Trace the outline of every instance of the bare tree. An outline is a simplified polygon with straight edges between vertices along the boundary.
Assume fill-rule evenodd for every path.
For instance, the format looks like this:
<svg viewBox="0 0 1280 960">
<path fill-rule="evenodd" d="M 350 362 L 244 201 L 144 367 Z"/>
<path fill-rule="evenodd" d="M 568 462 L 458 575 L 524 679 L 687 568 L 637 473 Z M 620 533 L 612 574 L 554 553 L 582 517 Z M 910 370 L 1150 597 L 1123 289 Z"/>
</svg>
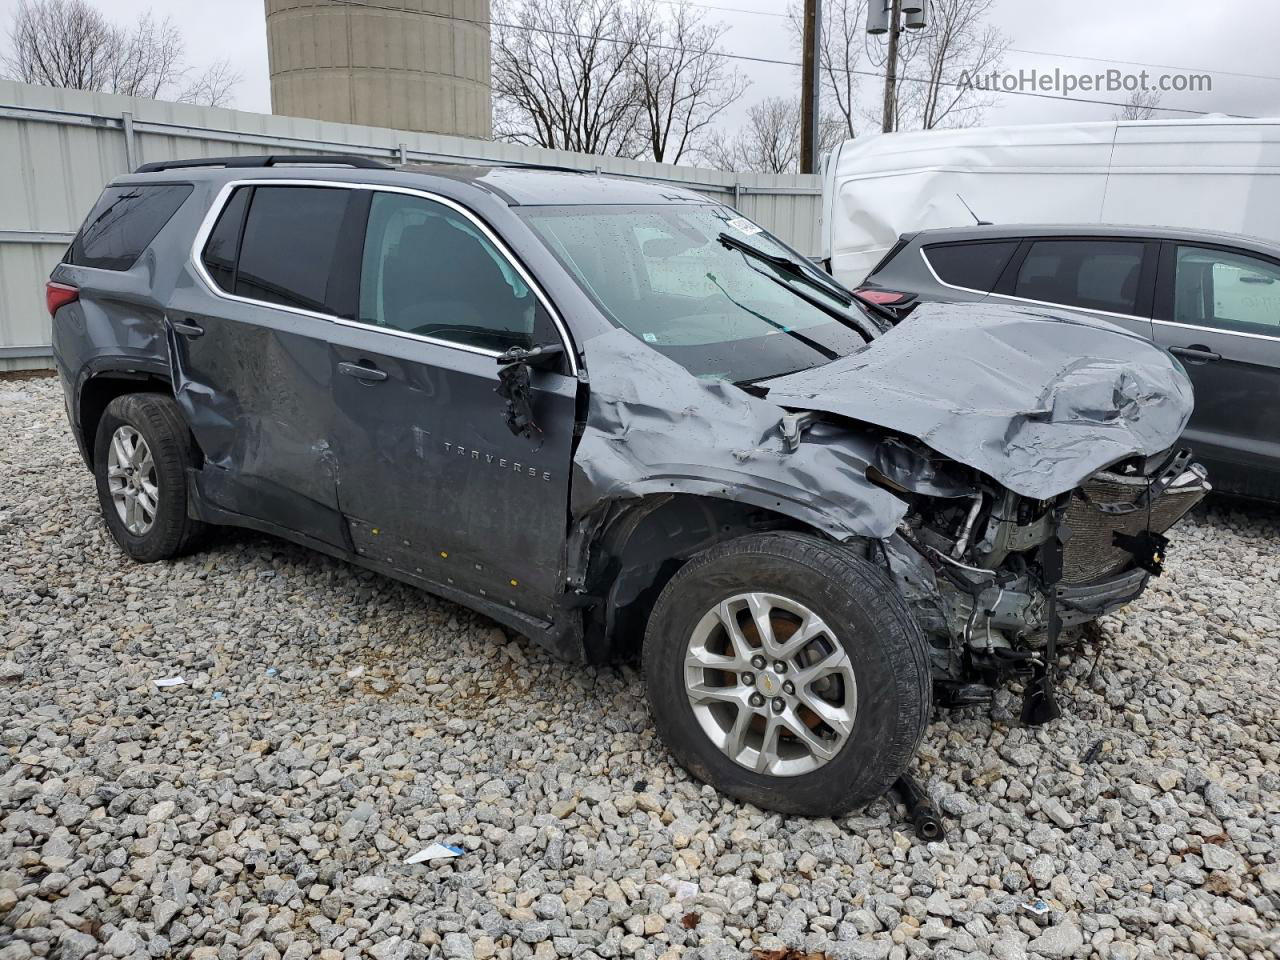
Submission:
<svg viewBox="0 0 1280 960">
<path fill-rule="evenodd" d="M 112 28 L 110 92 L 154 99 L 166 88 L 172 85 L 182 75 L 183 39 L 169 18 L 157 22 L 148 11 L 138 20 L 132 32 L 116 27 Z"/>
<path fill-rule="evenodd" d="M 961 81 L 961 77 L 981 75 L 997 71 L 1010 42 L 997 28 L 986 23 L 996 0 L 929 0 L 927 27 L 918 31 L 904 31 L 900 36 L 898 82 L 896 87 L 894 129 L 925 129 L 973 126 L 981 122 L 983 112 L 994 102 L 994 98 Z M 882 69 L 885 61 L 885 44 L 878 40 L 867 40 L 865 44 L 869 61 Z M 869 114 L 879 125 L 879 110 Z"/>
<path fill-rule="evenodd" d="M 19 0 L 10 29 L 10 50 L 0 60 L 6 74 L 25 83 L 116 93 L 136 97 L 155 98 L 174 93 L 190 72 L 184 64 L 184 41 L 169 17 L 159 21 L 147 12 L 130 28 L 114 25 L 85 0 Z M 208 91 L 216 87 L 220 103 L 228 103 L 232 87 L 241 79 L 226 64 L 216 65 L 194 84 L 209 80 L 202 89 Z"/>
<path fill-rule="evenodd" d="M 719 142 L 706 151 L 707 159 L 718 168 L 746 172 L 785 174 L 797 172 L 799 165 L 801 130 L 801 110 L 799 98 L 772 97 L 755 104 L 749 110 L 746 124 L 731 141 Z M 845 139 L 845 120 L 841 117 L 826 115 L 819 123 L 819 153 L 825 153 Z"/>
<path fill-rule="evenodd" d="M 630 14 L 635 42 L 632 54 L 640 111 L 641 131 L 646 141 L 646 150 L 655 161 L 677 163 L 687 155 L 698 153 L 718 117 L 741 97 L 748 84 L 747 79 L 720 54 L 719 43 L 727 27 L 706 22 L 686 0 L 678 0 L 668 17 L 659 12 L 656 0 L 641 0 Z"/>
<path fill-rule="evenodd" d="M 230 105 L 233 99 L 234 89 L 243 79 L 242 75 L 233 69 L 229 61 L 224 59 L 217 61 L 202 73 L 186 83 L 178 97 L 179 102 L 190 103 L 203 106 L 222 107 Z"/>
<path fill-rule="evenodd" d="M 1120 110 L 1113 114 L 1113 119 L 1122 121 L 1133 120 L 1148 120 L 1153 119 L 1162 98 L 1160 92 L 1155 90 L 1135 90 L 1130 95 L 1124 106 Z"/>
<path fill-rule="evenodd" d="M 115 30 L 101 14 L 82 0 L 19 0 L 10 31 L 11 50 L 3 58 L 5 70 L 13 79 L 32 84 L 93 90 L 107 89 L 113 75 Z"/>
<path fill-rule="evenodd" d="M 635 157 L 644 153 L 645 145 L 639 129 L 640 95 L 632 62 L 636 45 L 635 22 L 611 0 L 498 0 L 494 4 L 492 43 L 492 84 L 495 100 L 495 137 L 525 144 L 588 153 Z"/>
<path fill-rule="evenodd" d="M 824 109 L 844 122 L 844 139 L 856 137 L 856 120 L 860 115 L 857 105 L 860 74 L 868 69 L 863 64 L 867 0 L 826 0 L 823 10 L 819 57 Z M 787 9 L 796 46 L 803 42 L 803 12 L 799 5 L 794 3 Z"/>
</svg>

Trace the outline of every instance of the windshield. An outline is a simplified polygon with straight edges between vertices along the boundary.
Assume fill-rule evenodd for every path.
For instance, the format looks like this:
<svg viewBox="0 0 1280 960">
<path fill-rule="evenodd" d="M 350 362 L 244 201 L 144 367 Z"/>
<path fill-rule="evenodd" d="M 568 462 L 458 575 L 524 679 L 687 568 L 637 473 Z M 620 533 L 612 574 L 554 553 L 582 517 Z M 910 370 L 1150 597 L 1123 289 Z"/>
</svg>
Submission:
<svg viewBox="0 0 1280 960">
<path fill-rule="evenodd" d="M 799 277 L 793 262 L 802 259 L 734 211 L 721 205 L 673 204 L 668 205 L 527 207 L 518 212 L 611 320 L 696 375 L 744 383 L 813 367 L 864 348 L 867 338 L 859 331 L 874 328 L 836 289 L 824 288 L 821 273 L 804 263 Z M 767 255 L 762 258 L 741 248 L 746 245 Z M 768 262 L 769 257 L 786 257 L 786 264 Z"/>
</svg>

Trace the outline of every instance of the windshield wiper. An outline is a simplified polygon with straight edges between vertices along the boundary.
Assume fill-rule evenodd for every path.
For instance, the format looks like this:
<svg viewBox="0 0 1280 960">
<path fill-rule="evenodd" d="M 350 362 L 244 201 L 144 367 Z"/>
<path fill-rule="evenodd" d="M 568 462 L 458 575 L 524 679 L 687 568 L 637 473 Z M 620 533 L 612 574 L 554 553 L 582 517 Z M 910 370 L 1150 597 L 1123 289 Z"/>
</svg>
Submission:
<svg viewBox="0 0 1280 960">
<path fill-rule="evenodd" d="M 815 351 L 829 361 L 837 359 L 840 355 L 835 351 L 800 333 L 776 321 L 733 298 L 713 274 L 709 272 L 705 275 L 721 292 L 723 296 L 736 306 L 759 319 L 769 326 L 799 341 Z"/>
<path fill-rule="evenodd" d="M 829 295 L 846 307 L 852 305 L 852 298 L 832 282 L 830 283 L 816 277 L 802 266 L 791 259 L 766 252 L 726 232 L 721 232 L 718 236 L 718 240 L 723 246 L 751 256 L 781 270 L 811 287 Z"/>
</svg>

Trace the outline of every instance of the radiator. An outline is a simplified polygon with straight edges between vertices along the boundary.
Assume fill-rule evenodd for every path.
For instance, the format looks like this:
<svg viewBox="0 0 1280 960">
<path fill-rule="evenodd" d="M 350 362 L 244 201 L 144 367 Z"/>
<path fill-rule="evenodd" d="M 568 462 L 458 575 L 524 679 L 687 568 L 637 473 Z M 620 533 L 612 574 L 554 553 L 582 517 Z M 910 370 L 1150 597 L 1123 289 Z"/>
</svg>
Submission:
<svg viewBox="0 0 1280 960">
<path fill-rule="evenodd" d="M 1160 534 L 1170 528 L 1206 494 L 1208 488 L 1200 476 L 1189 472 L 1180 477 L 1150 504 L 1126 513 L 1110 513 L 1097 509 L 1099 505 L 1129 504 L 1140 500 L 1147 490 L 1148 478 L 1100 472 L 1081 485 L 1085 495 L 1074 494 L 1065 519 L 1070 534 L 1064 546 L 1064 570 L 1062 584 L 1072 586 L 1088 584 L 1120 573 L 1130 566 L 1133 558 L 1128 552 L 1114 545 L 1112 536 L 1117 532 L 1130 535 L 1149 529 Z"/>
</svg>

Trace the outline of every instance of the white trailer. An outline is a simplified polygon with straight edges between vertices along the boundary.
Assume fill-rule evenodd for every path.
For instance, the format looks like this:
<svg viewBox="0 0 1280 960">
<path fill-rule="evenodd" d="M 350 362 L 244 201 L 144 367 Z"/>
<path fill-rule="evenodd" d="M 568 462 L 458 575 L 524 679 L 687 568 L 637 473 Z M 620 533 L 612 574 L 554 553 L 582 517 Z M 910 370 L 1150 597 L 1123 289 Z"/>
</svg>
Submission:
<svg viewBox="0 0 1280 960">
<path fill-rule="evenodd" d="M 1127 121 L 997 127 L 874 135 L 843 142 L 827 159 L 824 175 L 820 256 L 836 278 L 849 287 L 859 283 L 903 233 L 925 228 L 973 224 L 967 205 L 980 220 L 996 223 L 1102 223 L 1207 228 L 1280 241 L 1280 119 L 1212 119 Z"/>
</svg>

